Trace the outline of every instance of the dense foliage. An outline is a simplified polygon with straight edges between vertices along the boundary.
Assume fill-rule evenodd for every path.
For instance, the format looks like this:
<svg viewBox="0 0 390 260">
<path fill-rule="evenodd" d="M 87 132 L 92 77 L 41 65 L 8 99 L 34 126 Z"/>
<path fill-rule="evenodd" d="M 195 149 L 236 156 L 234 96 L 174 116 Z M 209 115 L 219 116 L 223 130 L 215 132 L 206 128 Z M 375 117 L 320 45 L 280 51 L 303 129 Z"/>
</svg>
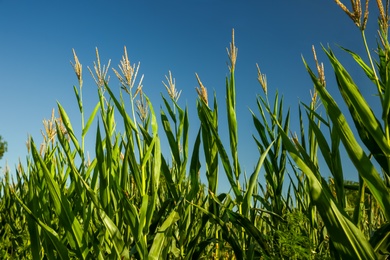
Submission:
<svg viewBox="0 0 390 260">
<path fill-rule="evenodd" d="M 226 111 L 219 111 L 216 96 L 210 101 L 206 88 L 196 74 L 199 84 L 197 106 L 199 125 L 194 143 L 189 144 L 190 120 L 187 107 L 183 109 L 177 102 L 180 95 L 170 72 L 165 85 L 169 96 L 162 96 L 163 105 L 158 114 L 142 90 L 142 80 L 137 80 L 138 66 L 131 65 L 125 48 L 119 71 L 113 70 L 123 88 L 119 94 L 114 93 L 107 83 L 108 66 L 101 67 L 98 51 L 94 71 L 90 70 L 98 87 L 98 99 L 91 115 L 85 115 L 82 94 L 83 80 L 82 67 L 75 53 L 73 65 L 79 84 L 74 90 L 81 118 L 81 132 L 77 135 L 64 107 L 58 102 L 58 116 L 44 122 L 44 141 L 39 145 L 30 137 L 28 145 L 30 156 L 25 167 L 21 165 L 16 170 L 16 180 L 11 180 L 8 170 L 0 187 L 0 258 L 8 259 L 271 259 L 385 259 L 389 256 L 390 212 L 389 180 L 390 172 L 390 131 L 389 127 L 390 97 L 390 47 L 387 36 L 388 12 L 384 12 L 382 2 L 378 0 L 380 38 L 376 52 L 378 60 L 374 61 L 367 47 L 368 62 L 352 51 L 346 50 L 356 61 L 375 87 L 383 110 L 376 116 L 348 72 L 330 49 L 323 48 L 333 68 L 338 86 L 358 134 L 354 135 L 342 111 L 327 90 L 323 66 L 318 61 L 313 47 L 318 77 L 304 61 L 315 88 L 311 103 L 299 105 L 299 135 L 290 136 L 290 112 L 283 107 L 283 99 L 277 94 L 270 100 L 266 78 L 258 67 L 258 79 L 265 93 L 257 96 L 257 109 L 251 111 L 256 134 L 252 137 L 260 152 L 253 172 L 245 177 L 241 169 L 238 151 L 238 123 L 236 114 L 235 73 L 237 50 L 233 39 L 229 49 L 229 73 L 226 79 Z M 364 34 L 367 13 L 362 14 L 361 2 L 354 0 L 352 13 L 338 1 L 360 30 L 364 44 L 368 46 Z M 345 182 L 341 157 L 341 143 L 359 174 L 359 183 Z M 85 137 L 93 134 L 95 141 L 95 155 L 92 159 L 85 151 Z M 218 178 L 225 173 L 231 188 L 229 193 L 218 193 Z M 219 118 L 221 113 L 228 118 L 228 129 L 219 129 Z M 163 154 L 160 143 L 165 137 L 169 145 L 169 155 Z M 326 181 L 321 173 L 323 167 L 328 168 L 332 176 Z M 220 137 L 220 131 L 228 132 L 230 142 L 224 143 Z M 316 110 L 321 102 L 326 115 L 322 117 Z M 201 182 L 199 175 L 202 170 L 206 175 L 205 183 Z M 259 183 L 259 174 L 265 174 L 265 183 Z M 320 166 L 320 155 L 325 164 Z M 121 122 L 123 129 L 115 127 Z"/>
</svg>

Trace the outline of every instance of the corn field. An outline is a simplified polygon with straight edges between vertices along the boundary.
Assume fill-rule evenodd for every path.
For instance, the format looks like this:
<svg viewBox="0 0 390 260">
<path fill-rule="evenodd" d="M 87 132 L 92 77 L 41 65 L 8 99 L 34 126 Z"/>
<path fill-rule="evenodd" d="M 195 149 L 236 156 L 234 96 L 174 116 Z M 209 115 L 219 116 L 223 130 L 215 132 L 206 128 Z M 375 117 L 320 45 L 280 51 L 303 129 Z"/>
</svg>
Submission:
<svg viewBox="0 0 390 260">
<path fill-rule="evenodd" d="M 177 103 L 181 93 L 176 87 L 174 79 L 170 71 L 163 83 L 168 95 L 162 95 L 162 106 L 158 112 L 143 91 L 143 76 L 138 76 L 139 65 L 131 64 L 125 47 L 118 70 L 112 69 L 122 86 L 118 94 L 109 85 L 107 74 L 110 64 L 101 66 L 98 50 L 93 68 L 88 68 L 97 86 L 98 99 L 92 113 L 85 114 L 83 104 L 83 69 L 75 51 L 73 66 L 78 82 L 73 88 L 80 117 L 72 121 L 60 101 L 51 119 L 44 121 L 43 142 L 28 139 L 29 156 L 25 165 L 20 163 L 14 176 L 6 168 L 0 187 L 0 259 L 390 259 L 390 45 L 388 40 L 389 2 L 376 1 L 380 15 L 378 21 L 378 44 L 375 51 L 370 51 L 365 34 L 368 12 L 368 1 L 363 9 L 359 0 L 352 1 L 352 11 L 336 0 L 341 9 L 349 16 L 358 29 L 367 52 L 360 55 L 346 48 L 340 47 L 355 60 L 371 83 L 382 109 L 377 115 L 361 93 L 361 87 L 352 78 L 330 47 L 322 47 L 335 75 L 335 82 L 326 82 L 324 68 L 313 49 L 315 68 L 311 68 L 304 57 L 303 62 L 314 85 L 311 102 L 298 104 L 299 130 L 290 129 L 290 110 L 284 107 L 283 97 L 276 93 L 274 97 L 268 96 L 267 79 L 258 66 L 258 80 L 263 92 L 256 97 L 257 107 L 248 111 L 252 116 L 254 129 L 253 142 L 259 153 L 252 172 L 244 173 L 240 165 L 239 143 L 235 77 L 237 50 L 234 40 L 234 30 L 228 52 L 228 73 L 226 79 L 226 111 L 219 111 L 217 96 L 210 96 L 199 75 L 195 75 L 198 81 L 196 110 L 198 118 L 189 118 L 188 107 L 182 107 Z M 352 182 L 345 179 L 343 171 L 345 160 L 350 160 L 359 175 L 359 182 Z M 337 87 L 348 110 L 343 111 L 328 90 Z M 229 182 L 229 192 L 219 193 L 218 188 L 219 180 L 223 174 Z M 86 136 L 94 138 L 94 157 L 90 157 L 85 144 Z M 227 117 L 228 129 L 220 129 L 220 117 Z M 229 142 L 224 142 L 220 136 L 221 131 L 228 132 Z M 332 176 L 326 180 L 321 169 L 328 169 Z M 81 133 L 76 135 L 75 122 L 80 122 Z M 197 133 L 193 143 L 188 142 L 190 133 Z M 200 123 L 198 129 L 192 129 L 192 122 Z M 166 140 L 169 147 L 162 148 L 161 140 Z M 265 182 L 258 181 L 263 173 Z M 200 178 L 201 171 L 205 173 L 205 179 Z M 318 113 L 319 106 L 326 113 Z M 343 145 L 347 155 L 341 154 Z"/>
</svg>

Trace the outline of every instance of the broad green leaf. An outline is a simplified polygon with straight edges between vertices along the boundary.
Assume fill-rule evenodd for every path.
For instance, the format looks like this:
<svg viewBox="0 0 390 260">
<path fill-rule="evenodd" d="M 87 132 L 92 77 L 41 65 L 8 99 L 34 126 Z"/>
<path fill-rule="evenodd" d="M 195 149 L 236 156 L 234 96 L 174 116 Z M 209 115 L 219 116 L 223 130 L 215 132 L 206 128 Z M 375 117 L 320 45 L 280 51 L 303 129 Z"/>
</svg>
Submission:
<svg viewBox="0 0 390 260">
<path fill-rule="evenodd" d="M 313 168 L 313 163 L 307 165 L 307 159 L 303 159 L 298 152 L 296 146 L 300 147 L 300 154 L 304 152 L 303 147 L 296 143 L 294 145 L 286 134 L 282 132 L 283 142 L 290 154 L 290 155 L 297 165 L 308 178 L 310 187 L 309 192 L 313 201 L 318 208 L 319 213 L 326 226 L 332 240 L 332 242 L 341 258 L 342 259 L 376 259 L 375 253 L 366 238 L 356 226 L 350 221 L 348 216 L 340 206 L 334 199 L 329 189 L 326 185 L 324 179 L 318 179 L 319 174 L 315 168 Z"/>
<path fill-rule="evenodd" d="M 150 186 L 149 190 L 151 195 L 149 204 L 147 210 L 146 220 L 145 227 L 145 233 L 150 226 L 151 221 L 152 223 L 152 218 L 156 209 L 160 179 L 162 159 L 159 136 L 158 133 L 158 125 L 157 120 L 152 104 L 149 99 L 145 96 L 146 100 L 148 104 L 151 117 L 151 125 L 153 138 L 149 146 L 153 148 L 152 152 L 149 156 L 148 151 L 144 154 L 144 158 L 148 158 L 151 163 L 149 178 Z M 140 219 L 142 222 L 142 213 Z"/>
<path fill-rule="evenodd" d="M 77 101 L 79 108 L 80 113 L 82 114 L 83 112 L 82 95 L 81 97 L 82 93 L 82 92 L 79 93 L 76 87 L 77 86 L 73 86 L 73 87 Z"/>
<path fill-rule="evenodd" d="M 205 214 L 204 220 L 206 221 L 201 224 L 205 224 L 209 219 L 218 224 L 221 228 L 225 239 L 227 243 L 229 243 L 233 249 L 236 259 L 244 259 L 244 253 L 242 248 L 239 244 L 239 240 L 237 236 L 233 231 L 232 233 L 230 229 L 226 224 L 226 222 L 217 216 L 213 214 L 209 211 L 195 204 L 191 203 L 192 206 L 197 208 Z M 195 240 L 196 244 L 200 243 Z M 190 245 L 191 247 L 191 242 Z"/>
<path fill-rule="evenodd" d="M 175 111 L 169 104 L 168 102 L 162 94 L 161 96 L 162 98 L 166 108 L 167 108 L 169 114 L 171 118 L 176 126 L 177 122 L 176 115 L 174 111 Z M 173 103 L 175 103 L 177 102 L 174 102 L 172 99 Z"/>
<path fill-rule="evenodd" d="M 177 189 L 175 184 L 172 178 L 171 172 L 166 161 L 164 157 L 162 157 L 161 160 L 161 172 L 164 176 L 166 180 L 166 184 L 168 188 L 169 193 L 172 194 L 173 199 L 178 200 L 180 191 L 178 190 Z"/>
<path fill-rule="evenodd" d="M 80 223 L 75 217 L 71 209 L 69 202 L 65 196 L 61 191 L 58 186 L 58 185 L 47 168 L 44 162 L 40 156 L 36 148 L 33 140 L 31 140 L 31 149 L 33 157 L 37 165 L 39 165 L 39 170 L 43 172 L 44 177 L 47 183 L 51 198 L 55 211 L 67 233 L 68 238 L 70 243 L 73 241 L 75 249 L 78 250 L 79 256 L 84 258 L 86 253 L 85 249 L 85 245 L 83 239 L 83 231 L 81 227 Z"/>
<path fill-rule="evenodd" d="M 230 161 L 226 151 L 223 145 L 219 135 L 213 123 L 214 121 L 212 114 L 211 116 L 211 112 L 208 108 L 208 107 L 203 104 L 199 105 L 199 109 L 198 110 L 200 114 L 201 120 L 203 124 L 206 124 L 208 130 L 207 134 L 208 134 L 212 135 L 215 140 L 222 163 L 225 170 L 226 175 L 232 188 L 234 193 L 238 199 L 239 201 L 243 198 L 242 197 L 241 193 L 234 178 L 235 177 L 233 169 L 230 163 Z"/>
<path fill-rule="evenodd" d="M 148 228 L 148 226 L 146 226 L 146 222 L 147 212 L 149 204 L 149 198 L 148 194 L 146 194 L 142 196 L 141 201 L 141 207 L 139 210 L 139 219 L 138 234 L 138 238 L 136 239 L 140 240 L 144 238 L 142 237 Z"/>
<path fill-rule="evenodd" d="M 242 207 L 243 211 L 243 216 L 244 216 L 248 217 L 249 211 L 251 207 L 250 201 L 252 200 L 253 191 L 258 180 L 258 175 L 260 171 L 260 169 L 265 159 L 268 154 L 268 152 L 272 147 L 274 143 L 275 142 L 271 142 L 271 143 L 268 147 L 261 155 L 256 166 L 256 168 L 252 174 L 250 178 L 248 186 L 246 191 L 244 195 L 243 203 Z"/>
<path fill-rule="evenodd" d="M 72 141 L 80 155 L 82 154 L 79 144 L 75 135 L 69 118 L 66 112 L 59 102 L 57 103 L 62 121 L 64 126 L 66 129 L 67 133 L 70 137 Z"/>
<path fill-rule="evenodd" d="M 234 212 L 230 210 L 227 210 L 227 215 L 228 213 L 229 218 L 232 222 L 232 223 L 237 225 L 237 227 L 241 227 L 245 229 L 245 230 L 259 245 L 261 249 L 263 254 L 265 254 L 265 257 L 270 256 L 269 249 L 264 237 L 264 235 L 260 232 L 258 228 L 257 228 L 246 218 L 240 214 Z"/>
<path fill-rule="evenodd" d="M 356 114 L 359 118 L 361 124 L 364 128 L 376 142 L 386 157 L 389 158 L 390 156 L 390 146 L 389 146 L 381 126 L 378 120 L 375 116 L 372 110 L 358 89 L 352 78 L 330 50 L 328 51 L 324 49 L 332 65 L 335 72 L 338 85 L 341 93 L 343 97 L 350 109 L 353 108 L 356 112 Z"/>
<path fill-rule="evenodd" d="M 341 47 L 344 51 L 348 52 L 359 65 L 363 70 L 367 76 L 372 82 L 376 84 L 376 78 L 374 73 L 371 67 L 365 63 L 363 59 L 356 53 L 348 49 Z"/>
<path fill-rule="evenodd" d="M 366 146 L 385 172 L 389 171 L 388 170 L 388 161 L 382 150 L 372 134 L 368 130 L 363 121 L 364 119 L 360 116 L 359 112 L 355 107 L 350 97 L 345 90 L 346 88 L 346 84 L 343 84 L 344 80 L 338 80 L 341 76 L 338 74 L 336 74 L 336 77 L 339 89 L 352 117 L 353 121 L 358 132 L 360 138 L 365 145 Z M 357 87 L 352 84 L 355 88 L 359 94 Z M 333 54 L 330 50 L 330 55 L 334 55 Z M 339 63 L 337 60 L 334 62 Z M 347 76 L 352 80 L 349 75 Z"/>
<path fill-rule="evenodd" d="M 86 190 L 89 197 L 97 209 L 97 211 L 99 218 L 100 218 L 107 229 L 109 233 L 113 243 L 113 245 L 115 249 L 118 256 L 122 257 L 128 257 L 129 253 L 129 252 L 124 242 L 120 231 L 113 221 L 107 215 L 103 209 L 102 211 L 102 207 L 99 201 L 99 197 L 96 194 L 91 188 L 86 181 L 82 179 L 80 175 L 77 173 L 83 185 Z"/>
<path fill-rule="evenodd" d="M 31 218 L 34 221 L 41 227 L 42 227 L 44 231 L 48 236 L 49 237 L 52 244 L 57 251 L 58 255 L 61 259 L 70 259 L 68 253 L 68 251 L 65 245 L 63 244 L 58 235 L 54 230 L 40 220 L 33 213 L 23 202 L 16 194 L 12 194 L 21 205 L 26 212 Z M 34 250 L 36 249 L 31 249 Z"/>
<path fill-rule="evenodd" d="M 105 84 L 105 88 L 114 102 L 115 105 L 122 117 L 123 118 L 126 129 L 129 133 L 128 133 L 129 135 L 131 129 L 137 131 L 137 128 L 135 124 L 127 113 L 123 103 L 121 104 L 115 96 L 112 91 L 107 84 Z"/>
<path fill-rule="evenodd" d="M 207 105 L 203 100 L 198 100 L 197 104 L 198 114 L 199 118 L 201 122 L 201 131 L 203 147 L 204 155 L 206 166 L 206 175 L 208 183 L 208 194 L 215 194 L 217 191 L 219 176 L 219 160 L 218 147 L 215 138 L 210 129 L 211 126 L 217 130 L 218 128 L 218 108 L 215 95 L 214 97 L 214 111 L 211 111 Z M 217 208 L 215 207 L 215 203 L 212 201 L 210 201 L 209 209 L 214 213 L 216 213 Z M 206 122 L 205 116 L 203 111 L 203 109 L 207 111 L 210 117 L 210 121 Z"/>
<path fill-rule="evenodd" d="M 168 140 L 173 157 L 176 163 L 180 163 L 180 159 L 179 144 L 178 142 L 181 140 L 176 140 L 172 131 L 172 129 L 168 120 L 168 119 L 163 110 L 160 110 L 161 119 L 163 128 Z"/>
<path fill-rule="evenodd" d="M 390 224 L 386 223 L 381 227 L 377 230 L 375 232 L 371 237 L 370 240 L 371 245 L 373 246 L 378 255 L 378 259 L 387 259 L 390 255 Z"/>
<path fill-rule="evenodd" d="M 199 129 L 194 145 L 194 146 L 191 159 L 190 168 L 190 176 L 189 176 L 191 183 L 191 191 L 189 194 L 187 199 L 190 201 L 198 194 L 200 188 L 199 177 L 199 171 L 201 166 L 200 162 L 199 157 L 200 139 L 201 129 Z"/>
<path fill-rule="evenodd" d="M 168 231 L 172 225 L 180 219 L 180 215 L 176 211 L 172 211 L 164 222 L 158 230 L 156 235 L 154 238 L 153 243 L 149 252 L 149 254 L 148 259 L 152 260 L 155 259 L 157 260 L 162 258 L 161 252 L 162 254 L 163 247 L 168 235 Z"/>
<path fill-rule="evenodd" d="M 236 179 L 239 179 L 240 173 L 241 173 L 238 156 L 238 131 L 236 111 L 235 83 L 234 71 L 232 70 L 230 74 L 230 78 L 226 77 L 226 103 L 228 123 L 230 147 L 233 163 L 233 168 Z"/>
<path fill-rule="evenodd" d="M 98 123 L 97 129 L 95 150 L 96 154 L 96 159 L 98 163 L 97 165 L 99 172 L 99 189 L 101 205 L 102 205 L 103 209 L 108 211 L 109 205 L 111 200 L 110 199 L 109 175 L 109 174 L 107 170 L 109 167 L 107 166 L 107 162 L 105 158 L 103 146 L 103 141 L 101 137 L 99 124 Z"/>
<path fill-rule="evenodd" d="M 306 63 L 305 64 L 307 69 L 311 77 L 320 96 L 328 115 L 332 121 L 335 129 L 338 133 L 348 154 L 350 159 L 358 170 L 360 175 L 366 183 L 368 187 L 381 207 L 387 219 L 390 219 L 390 212 L 386 209 L 390 209 L 390 196 L 383 196 L 383 194 L 388 194 L 388 190 L 376 169 L 355 138 L 353 133 L 348 124 L 346 119 L 342 113 L 334 100 L 318 80 Z"/>
</svg>

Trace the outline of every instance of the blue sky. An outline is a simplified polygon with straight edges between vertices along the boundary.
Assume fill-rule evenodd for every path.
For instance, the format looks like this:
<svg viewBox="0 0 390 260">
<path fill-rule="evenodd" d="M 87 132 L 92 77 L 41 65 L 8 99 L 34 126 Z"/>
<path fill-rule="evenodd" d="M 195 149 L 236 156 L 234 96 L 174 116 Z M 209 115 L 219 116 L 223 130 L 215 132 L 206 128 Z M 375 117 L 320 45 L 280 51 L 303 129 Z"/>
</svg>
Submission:
<svg viewBox="0 0 390 260">
<path fill-rule="evenodd" d="M 256 62 L 267 76 L 270 98 L 277 91 L 285 97 L 285 106 L 290 106 L 293 114 L 292 131 L 298 131 L 296 110 L 299 101 L 309 102 L 312 84 L 302 62 L 301 54 L 313 65 L 311 46 L 316 45 L 319 60 L 324 61 L 329 91 L 337 97 L 337 87 L 332 79 L 331 69 L 320 49 L 322 44 L 329 44 L 341 58 L 347 68 L 353 68 L 355 80 L 364 83 L 364 75 L 356 67 L 350 57 L 337 48 L 336 43 L 363 54 L 363 47 L 359 32 L 347 16 L 330 0 L 262 1 L 205 0 L 189 1 L 89 1 L 22 1 L 0 0 L 0 87 L 1 91 L 0 114 L 0 134 L 8 143 L 8 151 L 0 162 L 3 169 L 6 161 L 13 172 L 19 158 L 25 163 L 27 152 L 25 144 L 28 135 L 32 135 L 37 143 L 41 142 L 42 119 L 49 119 L 57 100 L 64 106 L 76 127 L 80 122 L 72 87 L 78 83 L 69 61 L 73 61 L 72 48 L 76 51 L 83 66 L 84 78 L 83 96 L 87 112 L 97 103 L 96 86 L 90 76 L 86 66 L 92 67 L 95 60 L 95 47 L 98 47 L 102 64 L 111 59 L 111 67 L 117 68 L 125 45 L 132 63 L 141 63 L 140 74 L 144 74 L 144 91 L 151 99 L 157 112 L 161 103 L 161 93 L 166 94 L 162 82 L 170 70 L 176 80 L 176 88 L 183 90 L 178 104 L 189 106 L 192 136 L 197 132 L 196 91 L 197 83 L 195 73 L 199 75 L 210 96 L 216 91 L 220 106 L 221 126 L 226 125 L 224 114 L 225 78 L 228 72 L 226 48 L 231 40 L 231 29 L 235 29 L 236 46 L 239 50 L 236 70 L 237 106 L 239 125 L 239 147 L 244 170 L 251 172 L 259 155 L 251 136 L 255 131 L 248 108 L 256 109 L 256 94 L 263 94 L 257 79 Z M 371 49 L 375 48 L 377 14 L 374 0 L 370 4 L 370 17 L 367 31 Z M 119 83 L 114 79 L 115 75 L 110 68 L 110 86 L 119 92 Z M 374 94 L 375 88 L 364 86 L 362 92 L 368 95 Z M 352 170 L 347 178 L 356 179 L 356 172 Z"/>
</svg>

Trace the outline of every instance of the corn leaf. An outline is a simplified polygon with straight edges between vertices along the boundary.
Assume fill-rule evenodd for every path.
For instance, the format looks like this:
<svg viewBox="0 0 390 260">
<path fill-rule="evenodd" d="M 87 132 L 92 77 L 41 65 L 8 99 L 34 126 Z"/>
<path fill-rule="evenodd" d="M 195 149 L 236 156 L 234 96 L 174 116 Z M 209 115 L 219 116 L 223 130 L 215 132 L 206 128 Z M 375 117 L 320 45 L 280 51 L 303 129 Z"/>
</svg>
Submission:
<svg viewBox="0 0 390 260">
<path fill-rule="evenodd" d="M 313 162 L 307 164 L 309 155 L 306 155 L 303 159 L 300 154 L 305 153 L 303 147 L 296 143 L 294 145 L 285 133 L 281 132 L 284 144 L 290 155 L 297 165 L 308 178 L 310 188 L 309 190 L 311 198 L 317 207 L 320 214 L 330 235 L 332 242 L 338 253 L 341 259 L 376 259 L 375 252 L 365 237 L 361 232 L 349 219 L 349 218 L 342 208 L 336 203 L 328 187 L 324 185 L 324 180 L 318 178 L 319 174 L 314 166 Z M 298 147 L 300 152 L 297 151 L 296 145 Z"/>
<path fill-rule="evenodd" d="M 251 207 L 250 201 L 251 201 L 254 189 L 257 183 L 258 179 L 258 175 L 260 171 L 262 165 L 265 159 L 268 154 L 268 152 L 272 147 L 274 143 L 275 142 L 271 142 L 271 143 L 268 147 L 261 155 L 259 159 L 255 169 L 250 178 L 248 186 L 246 191 L 244 195 L 242 208 L 243 212 L 243 216 L 244 216 L 248 217 L 249 211 Z"/>
<path fill-rule="evenodd" d="M 57 215 L 60 219 L 64 227 L 67 232 L 67 236 L 72 246 L 78 251 L 79 257 L 84 258 L 86 253 L 85 249 L 85 245 L 83 242 L 83 231 L 81 227 L 80 223 L 75 217 L 71 209 L 69 202 L 65 196 L 61 191 L 49 170 L 47 168 L 44 162 L 40 156 L 35 146 L 35 143 L 31 139 L 31 149 L 33 157 L 35 161 L 39 166 L 39 170 L 43 172 L 44 177 L 47 183 L 50 194 L 54 207 L 55 211 Z"/>
<path fill-rule="evenodd" d="M 388 189 L 374 166 L 356 140 L 348 124 L 346 119 L 342 113 L 334 100 L 318 80 L 305 61 L 305 65 L 311 77 L 320 96 L 328 115 L 333 123 L 335 129 L 338 133 L 349 156 L 359 173 L 378 202 L 387 219 L 390 219 L 390 213 L 388 209 L 390 208 L 390 196 L 383 196 L 383 194 L 388 194 Z"/>
<path fill-rule="evenodd" d="M 164 222 L 158 230 L 156 235 L 154 238 L 153 243 L 149 252 L 148 260 L 154 260 L 162 259 L 162 253 L 163 247 L 168 235 L 170 227 L 181 218 L 177 211 L 172 211 Z"/>
<path fill-rule="evenodd" d="M 208 134 L 212 135 L 215 140 L 216 145 L 227 177 L 235 195 L 240 202 L 242 200 L 242 196 L 237 184 L 234 178 L 235 177 L 233 168 L 232 168 L 229 157 L 221 140 L 217 130 L 214 124 L 214 119 L 209 108 L 204 104 L 198 106 L 198 109 L 202 123 L 208 127 L 206 131 L 202 131 L 203 133 L 207 132 Z M 205 146 L 205 139 L 203 142 Z M 206 156 L 207 159 L 207 153 Z M 201 102 L 203 101 L 198 101 Z"/>
<path fill-rule="evenodd" d="M 37 217 L 36 217 L 30 209 L 23 202 L 16 194 L 12 194 L 16 199 L 22 206 L 26 212 L 31 218 L 34 221 L 42 228 L 49 238 L 53 246 L 57 251 L 58 255 L 61 259 L 70 259 L 68 253 L 68 251 L 65 245 L 63 244 L 58 235 L 57 232 L 44 223 Z M 32 248 L 32 250 L 36 250 L 34 249 Z"/>
<path fill-rule="evenodd" d="M 69 118 L 66 112 L 59 102 L 57 102 L 57 104 L 63 124 L 66 129 L 67 133 L 70 137 L 76 149 L 79 153 L 81 156 L 82 152 L 80 146 L 75 135 Z"/>
<path fill-rule="evenodd" d="M 97 103 L 93 111 L 88 119 L 88 120 L 86 124 L 82 130 L 82 137 L 84 137 L 87 133 L 100 107 L 100 103 Z"/>
<path fill-rule="evenodd" d="M 367 143 L 374 142 L 379 146 L 380 150 L 375 150 L 371 152 L 374 154 L 378 154 L 383 153 L 386 158 L 390 158 L 390 147 L 388 144 L 380 123 L 374 114 L 372 110 L 358 89 L 358 88 L 349 74 L 337 59 L 331 50 L 328 51 L 324 49 L 334 69 L 338 85 L 341 93 L 350 110 L 355 122 L 358 131 L 367 131 L 368 138 Z M 365 141 L 364 136 L 361 141 Z M 383 168 L 387 170 L 387 167 Z"/>
</svg>

